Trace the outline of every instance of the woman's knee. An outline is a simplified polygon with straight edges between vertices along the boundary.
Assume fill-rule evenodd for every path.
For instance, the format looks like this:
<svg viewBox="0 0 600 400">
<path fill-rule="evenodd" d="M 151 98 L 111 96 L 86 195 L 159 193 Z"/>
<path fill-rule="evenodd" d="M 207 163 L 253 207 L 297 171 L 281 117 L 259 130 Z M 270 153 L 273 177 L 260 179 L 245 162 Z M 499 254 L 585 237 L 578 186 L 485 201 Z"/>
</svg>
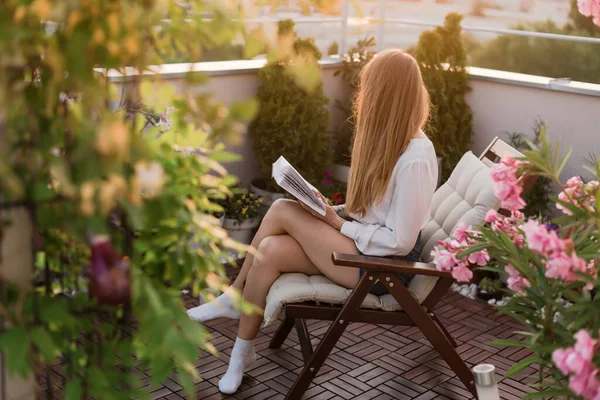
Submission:
<svg viewBox="0 0 600 400">
<path fill-rule="evenodd" d="M 280 221 L 289 214 L 291 210 L 295 208 L 298 205 L 295 201 L 287 199 L 277 199 L 270 207 L 266 215 L 265 216 L 265 220 L 271 220 L 271 221 L 275 220 Z"/>
<path fill-rule="evenodd" d="M 254 259 L 253 264 L 253 269 L 257 266 L 262 269 L 268 268 L 269 269 L 276 269 L 278 261 L 279 263 L 282 255 L 286 251 L 282 248 L 285 247 L 284 241 L 278 236 L 268 236 L 263 239 L 259 245 L 257 250 L 257 254 Z"/>
</svg>

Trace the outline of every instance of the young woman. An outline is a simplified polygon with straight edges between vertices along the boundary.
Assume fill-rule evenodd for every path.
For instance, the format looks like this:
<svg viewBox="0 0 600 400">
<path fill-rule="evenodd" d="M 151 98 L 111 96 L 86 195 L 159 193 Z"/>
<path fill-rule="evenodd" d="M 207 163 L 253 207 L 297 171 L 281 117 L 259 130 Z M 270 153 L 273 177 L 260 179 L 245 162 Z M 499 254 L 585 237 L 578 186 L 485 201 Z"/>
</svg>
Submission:
<svg viewBox="0 0 600 400">
<path fill-rule="evenodd" d="M 255 257 L 248 255 L 232 288 L 242 291 L 244 300 L 264 309 L 270 287 L 282 273 L 298 272 L 310 275 L 323 274 L 337 284 L 349 288 L 354 288 L 363 272 L 356 269 L 332 265 L 331 252 L 405 258 L 416 262 L 420 255 L 420 232 L 428 220 L 431 200 L 436 187 L 438 166 L 433 145 L 421 130 L 429 116 L 429 96 L 423 83 L 418 64 L 411 56 L 399 50 L 388 50 L 380 53 L 364 67 L 360 75 L 359 91 L 355 103 L 356 127 L 346 205 L 335 209 L 328 206 L 324 217 L 310 211 L 296 201 L 280 200 L 274 203 L 265 217 L 252 243 L 259 255 Z M 222 393 L 234 393 L 240 386 L 244 372 L 255 359 L 253 342 L 263 321 L 260 314 L 242 315 L 232 307 L 232 302 L 227 292 L 213 301 L 188 311 L 191 318 L 202 322 L 221 317 L 240 319 L 238 336 L 231 354 L 228 370 L 218 384 Z M 379 295 L 387 292 L 381 283 L 373 288 L 372 293 Z M 400 276 L 406 284 L 413 276 Z"/>
</svg>

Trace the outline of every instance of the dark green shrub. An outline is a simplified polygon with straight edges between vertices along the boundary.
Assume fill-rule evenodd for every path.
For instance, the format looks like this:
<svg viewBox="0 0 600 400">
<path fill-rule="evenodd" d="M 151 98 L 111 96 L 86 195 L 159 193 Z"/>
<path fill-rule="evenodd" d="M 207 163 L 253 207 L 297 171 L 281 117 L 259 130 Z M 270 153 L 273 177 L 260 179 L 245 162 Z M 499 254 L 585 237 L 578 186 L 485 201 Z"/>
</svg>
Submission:
<svg viewBox="0 0 600 400">
<path fill-rule="evenodd" d="M 259 111 L 256 117 L 251 123 L 248 131 L 259 168 L 265 177 L 270 176 L 272 165 L 282 154 L 308 181 L 316 182 L 321 179 L 330 161 L 329 141 L 327 131 L 329 119 L 329 110 L 325 107 L 329 102 L 323 91 L 322 83 L 319 79 L 310 91 L 300 86 L 285 68 L 286 65 L 302 63 L 307 72 L 306 78 L 313 79 L 320 78 L 318 61 L 322 56 L 312 39 L 302 39 L 295 36 L 293 20 L 286 20 L 279 23 L 279 32 L 280 40 L 287 35 L 293 35 L 294 41 L 290 53 L 278 60 L 272 60 L 258 72 L 261 84 L 257 92 L 257 98 L 259 102 Z M 278 188 L 274 181 L 269 180 L 268 189 L 273 190 Z"/>
<path fill-rule="evenodd" d="M 426 31 L 421 34 L 417 46 L 413 51 L 415 57 L 420 65 L 424 81 L 430 95 L 432 105 L 430 121 L 427 125 L 425 131 L 428 136 L 433 142 L 438 156 L 443 157 L 443 181 L 448 177 L 464 153 L 470 149 L 473 135 L 472 120 L 472 112 L 464 97 L 470 90 L 470 79 L 466 69 L 467 60 L 465 46 L 462 39 L 462 30 L 460 24 L 462 16 L 456 13 L 450 13 L 446 16 L 444 26 L 438 27 L 431 31 Z"/>
<path fill-rule="evenodd" d="M 509 35 L 501 35 L 470 52 L 471 65 L 514 72 L 558 78 L 568 77 L 574 80 L 587 82 L 600 83 L 600 44 L 538 38 Z M 593 24 L 591 18 L 583 16 L 577 11 L 576 0 L 572 0 L 571 11 L 569 15 L 571 20 L 566 26 L 562 27 L 551 21 L 538 22 L 528 26 L 520 25 L 514 29 L 579 36 L 585 36 L 600 37 L 600 29 Z"/>
<path fill-rule="evenodd" d="M 354 135 L 354 119 L 352 111 L 353 100 L 358 89 L 358 75 L 363 66 L 367 64 L 373 57 L 375 53 L 375 37 L 368 37 L 360 40 L 343 55 L 343 63 L 341 68 L 335 72 L 335 76 L 341 75 L 342 78 L 350 88 L 351 94 L 344 102 L 336 100 L 336 107 L 346 116 L 341 125 L 336 130 L 336 136 L 334 159 L 335 163 L 343 165 L 350 165 L 351 151 L 351 147 Z"/>
<path fill-rule="evenodd" d="M 546 220 L 550 214 L 550 197 L 552 194 L 552 182 L 548 177 L 539 176 L 534 184 L 525 195 L 524 199 L 526 203 L 526 207 L 523 211 L 526 216 L 531 217 L 539 217 Z M 516 132 L 508 134 L 509 138 L 508 142 L 513 147 L 521 151 L 531 149 L 527 142 L 531 141 L 536 147 L 540 147 L 542 134 L 546 132 L 547 126 L 545 122 L 541 120 L 536 120 L 533 129 L 533 137 L 529 137 L 525 134 Z"/>
</svg>

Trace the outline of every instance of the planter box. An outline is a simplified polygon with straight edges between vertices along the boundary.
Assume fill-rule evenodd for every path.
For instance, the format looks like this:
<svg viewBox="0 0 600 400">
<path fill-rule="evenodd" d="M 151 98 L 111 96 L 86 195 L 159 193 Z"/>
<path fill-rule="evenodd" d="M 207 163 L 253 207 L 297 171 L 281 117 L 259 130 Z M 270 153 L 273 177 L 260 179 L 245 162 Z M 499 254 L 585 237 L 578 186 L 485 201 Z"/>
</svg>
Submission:
<svg viewBox="0 0 600 400">
<path fill-rule="evenodd" d="M 258 196 L 263 197 L 263 205 L 268 206 L 272 205 L 276 200 L 281 199 L 285 197 L 285 193 L 276 193 L 270 192 L 265 189 L 259 188 L 260 182 L 259 180 L 253 180 L 250 186 L 250 190 Z"/>
<path fill-rule="evenodd" d="M 350 166 L 342 165 L 338 164 L 334 164 L 331 170 L 332 174 L 332 178 L 337 181 L 347 183 L 350 170 Z"/>
<path fill-rule="evenodd" d="M 261 184 L 261 180 L 253 180 L 250 186 L 250 190 L 258 196 L 262 197 L 263 201 L 260 208 L 261 214 L 263 216 L 265 215 L 270 207 L 276 200 L 285 198 L 285 193 L 276 193 L 270 192 L 257 186 Z"/>
<path fill-rule="evenodd" d="M 260 220 L 259 218 L 250 219 L 239 222 L 234 219 L 225 218 L 223 224 L 223 228 L 227 230 L 229 237 L 241 243 L 248 245 L 250 244 L 253 238 L 254 234 L 254 230 L 259 226 Z"/>
</svg>

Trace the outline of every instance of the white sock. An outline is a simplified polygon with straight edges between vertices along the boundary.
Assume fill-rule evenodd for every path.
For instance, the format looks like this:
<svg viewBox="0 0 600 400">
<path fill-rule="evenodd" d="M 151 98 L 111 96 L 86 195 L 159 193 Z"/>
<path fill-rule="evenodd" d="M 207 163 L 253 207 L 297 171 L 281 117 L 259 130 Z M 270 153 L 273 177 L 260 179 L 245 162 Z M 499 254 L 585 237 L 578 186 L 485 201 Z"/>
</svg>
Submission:
<svg viewBox="0 0 600 400">
<path fill-rule="evenodd" d="M 244 371 L 254 363 L 256 359 L 256 355 L 253 340 L 244 340 L 237 337 L 232 351 L 228 368 L 225 374 L 221 379 L 218 384 L 220 392 L 227 394 L 232 394 L 237 391 L 242 382 Z"/>
<path fill-rule="evenodd" d="M 235 310 L 231 299 L 227 291 L 211 301 L 194 308 L 187 310 L 187 313 L 190 319 L 201 322 L 205 322 L 219 318 L 240 319 L 241 313 L 239 310 Z"/>
</svg>

